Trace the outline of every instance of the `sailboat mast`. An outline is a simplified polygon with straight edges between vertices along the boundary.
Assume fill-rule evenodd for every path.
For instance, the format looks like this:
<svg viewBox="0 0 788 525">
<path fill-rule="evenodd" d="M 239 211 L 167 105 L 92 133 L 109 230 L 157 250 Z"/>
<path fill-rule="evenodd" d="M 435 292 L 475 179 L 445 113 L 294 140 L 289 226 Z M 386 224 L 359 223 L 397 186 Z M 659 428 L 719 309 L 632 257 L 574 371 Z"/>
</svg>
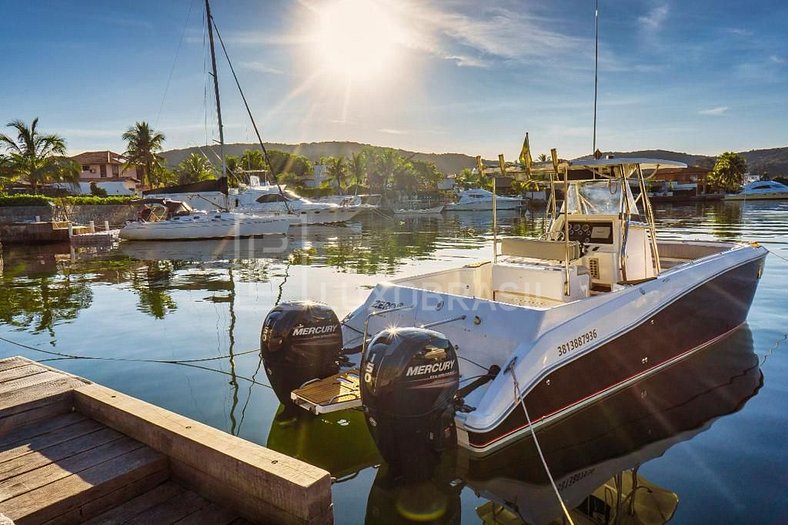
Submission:
<svg viewBox="0 0 788 525">
<path fill-rule="evenodd" d="M 224 151 L 224 143 L 223 126 L 220 99 L 215 50 L 214 47 L 213 26 L 213 22 L 209 4 L 209 0 L 205 0 L 206 15 L 211 56 L 212 72 L 214 87 L 217 112 L 219 133 L 220 155 L 222 165 L 221 168 L 221 176 L 226 178 L 226 165 Z"/>
</svg>

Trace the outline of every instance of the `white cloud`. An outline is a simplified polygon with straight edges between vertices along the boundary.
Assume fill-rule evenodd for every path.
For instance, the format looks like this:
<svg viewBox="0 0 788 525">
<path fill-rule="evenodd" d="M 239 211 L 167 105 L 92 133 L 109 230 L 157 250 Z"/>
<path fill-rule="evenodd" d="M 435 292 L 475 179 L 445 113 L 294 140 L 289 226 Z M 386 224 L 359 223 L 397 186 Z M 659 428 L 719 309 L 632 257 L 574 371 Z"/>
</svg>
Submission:
<svg viewBox="0 0 788 525">
<path fill-rule="evenodd" d="M 713 116 L 722 116 L 728 113 L 729 107 L 725 106 L 716 107 L 699 110 L 698 113 L 702 115 Z"/>
<path fill-rule="evenodd" d="M 284 73 L 281 70 L 271 67 L 261 62 L 251 61 L 243 61 L 239 63 L 239 66 L 245 69 L 257 72 L 271 74 L 280 75 Z"/>
<path fill-rule="evenodd" d="M 645 15 L 638 18 L 638 22 L 643 26 L 643 29 L 653 32 L 660 30 L 667 18 L 670 10 L 668 4 L 663 4 L 653 8 Z"/>
<path fill-rule="evenodd" d="M 412 21 L 409 46 L 446 60 L 454 61 L 458 66 L 486 67 L 494 60 L 510 60 L 520 62 L 549 60 L 560 57 L 566 59 L 577 58 L 579 54 L 592 50 L 592 40 L 548 29 L 552 27 L 561 27 L 559 23 L 539 18 L 518 4 L 513 4 L 511 9 L 499 6 L 482 8 L 479 13 L 479 4 L 473 3 L 466 6 L 472 15 L 461 12 L 462 2 L 449 4 L 452 8 L 435 6 L 420 2 L 412 2 L 408 4 L 398 4 L 396 8 L 402 17 Z"/>
<path fill-rule="evenodd" d="M 381 128 L 376 131 L 383 133 L 395 135 L 407 135 L 408 133 L 407 131 L 403 130 L 388 128 Z"/>
</svg>

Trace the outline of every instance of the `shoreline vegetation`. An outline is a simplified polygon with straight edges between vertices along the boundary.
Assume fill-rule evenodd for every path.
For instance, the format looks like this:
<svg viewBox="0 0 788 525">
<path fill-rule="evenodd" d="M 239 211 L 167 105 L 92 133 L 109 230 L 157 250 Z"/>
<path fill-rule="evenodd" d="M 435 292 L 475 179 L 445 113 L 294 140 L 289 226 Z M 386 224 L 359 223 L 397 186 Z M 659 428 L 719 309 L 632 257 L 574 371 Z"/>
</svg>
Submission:
<svg viewBox="0 0 788 525">
<path fill-rule="evenodd" d="M 266 175 L 268 181 L 286 185 L 307 197 L 317 197 L 334 194 L 373 193 L 388 195 L 438 192 L 440 181 L 453 177 L 452 186 L 463 189 L 479 187 L 490 189 L 492 182 L 465 164 L 473 158 L 462 154 L 427 154 L 350 142 L 322 142 L 295 146 L 281 145 L 283 149 L 270 149 L 270 166 L 257 146 L 249 144 L 228 144 L 226 148 L 240 153 L 226 155 L 226 173 L 230 186 L 237 186 L 249 174 Z M 105 191 L 91 183 L 91 195 L 67 196 L 68 190 L 42 198 L 40 190 L 55 182 L 76 184 L 80 181 L 81 167 L 66 155 L 66 141 L 61 135 L 39 132 L 37 117 L 29 125 L 18 119 L 6 124 L 16 132 L 16 137 L 0 133 L 0 206 L 40 205 L 63 199 L 69 204 L 110 204 L 127 203 L 130 197 L 106 197 Z M 185 184 L 219 178 L 221 169 L 215 148 L 210 146 L 164 151 L 165 135 L 151 128 L 147 122 L 139 121 L 120 135 L 128 145 L 122 155 L 124 170 L 133 169 L 141 185 L 137 191 L 178 184 Z M 680 160 L 708 171 L 703 184 L 715 191 L 734 192 L 741 188 L 748 166 L 747 158 L 761 149 L 743 153 L 725 152 L 717 157 L 696 156 L 659 150 L 645 152 L 617 153 L 621 158 L 637 153 L 657 158 Z M 517 194 L 534 189 L 536 180 L 513 180 L 501 193 Z M 774 164 L 782 166 L 782 157 L 777 152 L 784 150 L 785 163 L 788 167 L 788 147 L 764 151 Z M 750 164 L 749 172 L 768 179 L 769 174 L 762 159 Z M 4 195 L 4 189 L 14 184 L 18 185 L 13 195 Z M 454 167 L 466 166 L 451 172 L 447 171 L 449 157 Z"/>
</svg>

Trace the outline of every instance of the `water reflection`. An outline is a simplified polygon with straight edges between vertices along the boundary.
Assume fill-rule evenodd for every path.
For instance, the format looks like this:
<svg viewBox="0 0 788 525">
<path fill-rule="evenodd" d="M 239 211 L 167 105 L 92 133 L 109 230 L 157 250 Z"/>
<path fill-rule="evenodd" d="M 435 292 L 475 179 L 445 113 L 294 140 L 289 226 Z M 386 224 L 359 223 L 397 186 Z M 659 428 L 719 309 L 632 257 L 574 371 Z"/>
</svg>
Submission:
<svg viewBox="0 0 788 525">
<path fill-rule="evenodd" d="M 667 507 L 653 508 L 652 504 L 664 506 L 666 493 L 653 488 L 638 492 L 641 481 L 637 474 L 638 467 L 650 459 L 660 456 L 669 448 L 708 429 L 717 418 L 738 411 L 762 387 L 762 378 L 749 329 L 743 327 L 725 340 L 654 376 L 638 383 L 536 434 L 561 494 L 570 508 L 579 506 L 607 516 L 612 524 L 623 513 L 643 512 L 643 517 L 655 514 L 668 520 L 673 513 L 666 513 Z M 460 457 L 459 474 L 475 490 L 485 495 L 498 512 L 506 511 L 531 524 L 548 523 L 562 514 L 531 440 L 525 441 L 482 460 Z M 628 479 L 634 480 L 625 494 L 620 477 L 611 484 L 618 485 L 614 499 L 604 497 L 611 494 L 609 488 L 588 497 L 595 489 L 626 470 Z M 479 509 L 479 515 L 489 515 L 494 509 Z"/>
</svg>

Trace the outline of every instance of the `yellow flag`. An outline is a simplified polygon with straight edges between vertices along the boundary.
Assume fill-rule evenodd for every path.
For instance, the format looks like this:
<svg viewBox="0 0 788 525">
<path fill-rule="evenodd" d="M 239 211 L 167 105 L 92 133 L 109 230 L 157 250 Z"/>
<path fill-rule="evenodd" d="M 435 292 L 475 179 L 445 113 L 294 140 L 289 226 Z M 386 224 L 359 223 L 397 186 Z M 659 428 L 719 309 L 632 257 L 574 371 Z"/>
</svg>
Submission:
<svg viewBox="0 0 788 525">
<path fill-rule="evenodd" d="M 532 163 L 532 159 L 530 150 L 528 132 L 526 134 L 521 151 L 519 158 L 521 164 L 525 167 L 529 173 L 531 168 Z"/>
</svg>

